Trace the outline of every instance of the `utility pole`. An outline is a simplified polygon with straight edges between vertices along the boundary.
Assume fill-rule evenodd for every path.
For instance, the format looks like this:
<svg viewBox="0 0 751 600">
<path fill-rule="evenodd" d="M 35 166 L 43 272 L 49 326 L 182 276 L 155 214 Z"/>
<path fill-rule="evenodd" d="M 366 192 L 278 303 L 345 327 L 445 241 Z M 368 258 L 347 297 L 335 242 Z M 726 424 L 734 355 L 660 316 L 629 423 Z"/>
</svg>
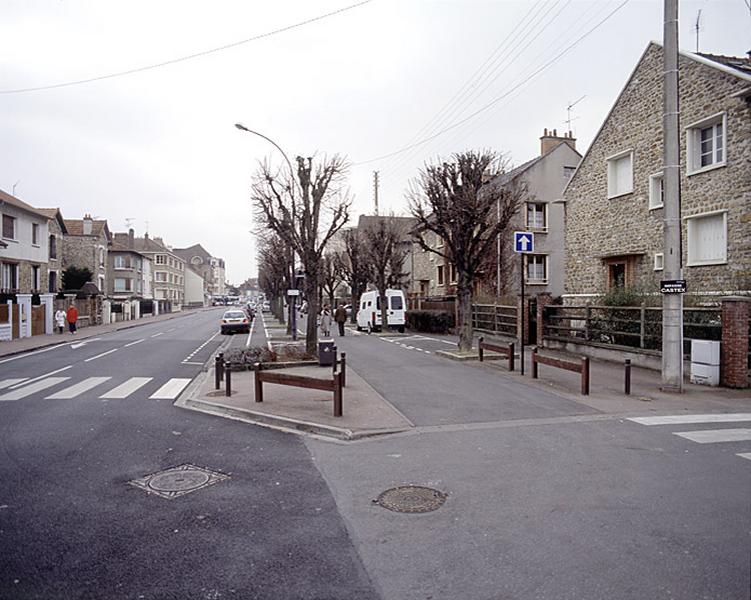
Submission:
<svg viewBox="0 0 751 600">
<path fill-rule="evenodd" d="M 679 91 L 678 56 L 678 0 L 664 0 L 663 89 L 663 179 L 664 201 L 664 275 L 667 280 L 682 280 L 681 208 L 680 195 Z M 681 293 L 663 293 L 662 374 L 662 390 L 682 393 L 683 379 L 683 297 Z"/>
<path fill-rule="evenodd" d="M 378 199 L 379 187 L 379 171 L 374 171 L 374 189 L 375 211 L 374 215 L 379 216 L 379 203 Z"/>
</svg>

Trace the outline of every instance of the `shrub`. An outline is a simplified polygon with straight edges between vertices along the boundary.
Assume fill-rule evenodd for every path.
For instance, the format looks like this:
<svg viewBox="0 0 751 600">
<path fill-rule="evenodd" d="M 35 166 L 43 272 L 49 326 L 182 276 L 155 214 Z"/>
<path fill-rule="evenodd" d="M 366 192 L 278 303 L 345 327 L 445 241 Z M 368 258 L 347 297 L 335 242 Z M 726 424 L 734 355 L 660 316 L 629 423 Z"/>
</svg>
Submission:
<svg viewBox="0 0 751 600">
<path fill-rule="evenodd" d="M 229 365 L 232 370 L 243 370 L 251 367 L 258 362 L 274 362 L 278 359 L 276 353 L 263 346 L 254 346 L 247 348 L 232 348 L 225 352 L 224 359 Z"/>
<path fill-rule="evenodd" d="M 432 333 L 446 333 L 451 329 L 455 327 L 455 317 L 453 313 L 445 311 L 431 310 L 415 310 L 413 311 L 407 311 L 406 317 L 407 327 L 416 331 Z"/>
</svg>

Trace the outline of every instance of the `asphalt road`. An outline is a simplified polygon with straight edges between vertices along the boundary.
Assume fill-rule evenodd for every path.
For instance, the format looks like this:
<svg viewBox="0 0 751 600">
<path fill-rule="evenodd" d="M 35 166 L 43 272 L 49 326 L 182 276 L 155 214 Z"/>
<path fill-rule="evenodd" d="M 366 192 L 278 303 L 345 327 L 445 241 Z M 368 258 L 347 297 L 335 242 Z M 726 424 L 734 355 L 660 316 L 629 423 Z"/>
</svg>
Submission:
<svg viewBox="0 0 751 600">
<path fill-rule="evenodd" d="M 312 439 L 306 442 L 333 492 L 339 509 L 349 524 L 363 562 L 384 599 L 402 600 L 431 598 L 577 600 L 689 599 L 748 600 L 751 587 L 751 444 L 747 441 L 720 441 L 730 430 L 748 427 L 748 410 L 739 422 L 712 422 L 710 417 L 696 416 L 696 423 L 686 423 L 687 414 L 668 416 L 664 424 L 648 424 L 598 412 L 583 404 L 525 386 L 503 372 L 450 361 L 433 353 L 453 340 L 445 336 L 378 337 L 348 333 L 344 338 L 335 336 L 339 349 L 347 351 L 348 363 L 417 426 L 413 432 L 341 446 Z M 447 502 L 437 511 L 425 514 L 396 514 L 372 502 L 382 491 L 402 485 L 428 486 L 448 494 Z M 696 430 L 705 431 L 713 443 L 697 443 Z"/>
<path fill-rule="evenodd" d="M 225 338 L 217 335 L 220 309 L 104 335 L 79 346 L 73 335 L 69 344 L 0 361 L 0 595 L 0 599 L 85 599 L 350 598 L 376 598 L 329 490 L 300 438 L 174 408 L 173 401 Z M 187 464 L 195 465 L 229 477 L 180 497 L 164 498 L 128 483 L 165 469 Z"/>
</svg>

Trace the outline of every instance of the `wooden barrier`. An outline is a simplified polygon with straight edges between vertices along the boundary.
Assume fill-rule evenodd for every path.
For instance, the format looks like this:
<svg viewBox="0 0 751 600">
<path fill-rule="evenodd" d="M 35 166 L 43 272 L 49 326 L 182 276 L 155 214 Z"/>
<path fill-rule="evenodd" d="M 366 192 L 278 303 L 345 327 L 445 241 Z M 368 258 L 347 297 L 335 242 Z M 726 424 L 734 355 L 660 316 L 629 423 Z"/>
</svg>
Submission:
<svg viewBox="0 0 751 600">
<path fill-rule="evenodd" d="M 332 365 L 333 375 L 335 376 L 337 372 L 337 365 L 341 365 L 342 381 L 342 387 L 346 387 L 346 353 L 342 351 L 341 359 L 337 360 L 336 355 Z"/>
<path fill-rule="evenodd" d="M 484 362 L 484 350 L 492 351 L 500 354 L 508 359 L 508 367 L 510 371 L 514 371 L 515 366 L 514 343 L 510 343 L 506 346 L 501 346 L 489 343 L 484 341 L 484 337 L 479 338 L 478 346 L 479 358 L 480 362 Z"/>
<path fill-rule="evenodd" d="M 542 364 L 582 374 L 581 375 L 581 395 L 589 395 L 590 371 L 590 362 L 588 357 L 581 357 L 580 361 L 572 361 L 539 355 L 536 347 L 532 353 L 532 378 L 538 378 L 538 364 Z"/>
<path fill-rule="evenodd" d="M 271 383 L 281 385 L 305 388 L 306 389 L 314 389 L 333 392 L 334 398 L 334 408 L 333 413 L 335 417 L 341 417 L 343 413 L 342 391 L 344 378 L 343 370 L 333 374 L 333 379 L 327 380 L 311 377 L 271 371 L 262 371 L 260 363 L 254 364 L 255 378 L 255 402 L 263 402 L 263 383 Z"/>
</svg>

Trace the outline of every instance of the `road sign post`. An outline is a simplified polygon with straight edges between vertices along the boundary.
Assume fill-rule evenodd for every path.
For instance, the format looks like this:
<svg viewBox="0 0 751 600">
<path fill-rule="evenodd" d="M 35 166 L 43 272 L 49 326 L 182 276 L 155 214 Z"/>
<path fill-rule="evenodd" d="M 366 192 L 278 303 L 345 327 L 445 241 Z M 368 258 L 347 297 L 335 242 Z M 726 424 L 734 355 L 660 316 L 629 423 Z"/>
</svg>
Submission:
<svg viewBox="0 0 751 600">
<path fill-rule="evenodd" d="M 525 341 L 525 319 L 527 316 L 525 302 L 525 273 L 524 254 L 534 252 L 534 232 L 516 231 L 514 234 L 514 251 L 520 255 L 520 283 L 521 291 L 520 340 L 520 372 L 523 377 L 525 366 L 525 357 L 524 353 Z"/>
<path fill-rule="evenodd" d="M 290 316 L 291 324 L 291 330 L 292 340 L 296 342 L 297 338 L 296 299 L 300 294 L 300 289 L 287 289 L 287 295 L 289 298 L 289 302 L 291 306 Z"/>
</svg>

